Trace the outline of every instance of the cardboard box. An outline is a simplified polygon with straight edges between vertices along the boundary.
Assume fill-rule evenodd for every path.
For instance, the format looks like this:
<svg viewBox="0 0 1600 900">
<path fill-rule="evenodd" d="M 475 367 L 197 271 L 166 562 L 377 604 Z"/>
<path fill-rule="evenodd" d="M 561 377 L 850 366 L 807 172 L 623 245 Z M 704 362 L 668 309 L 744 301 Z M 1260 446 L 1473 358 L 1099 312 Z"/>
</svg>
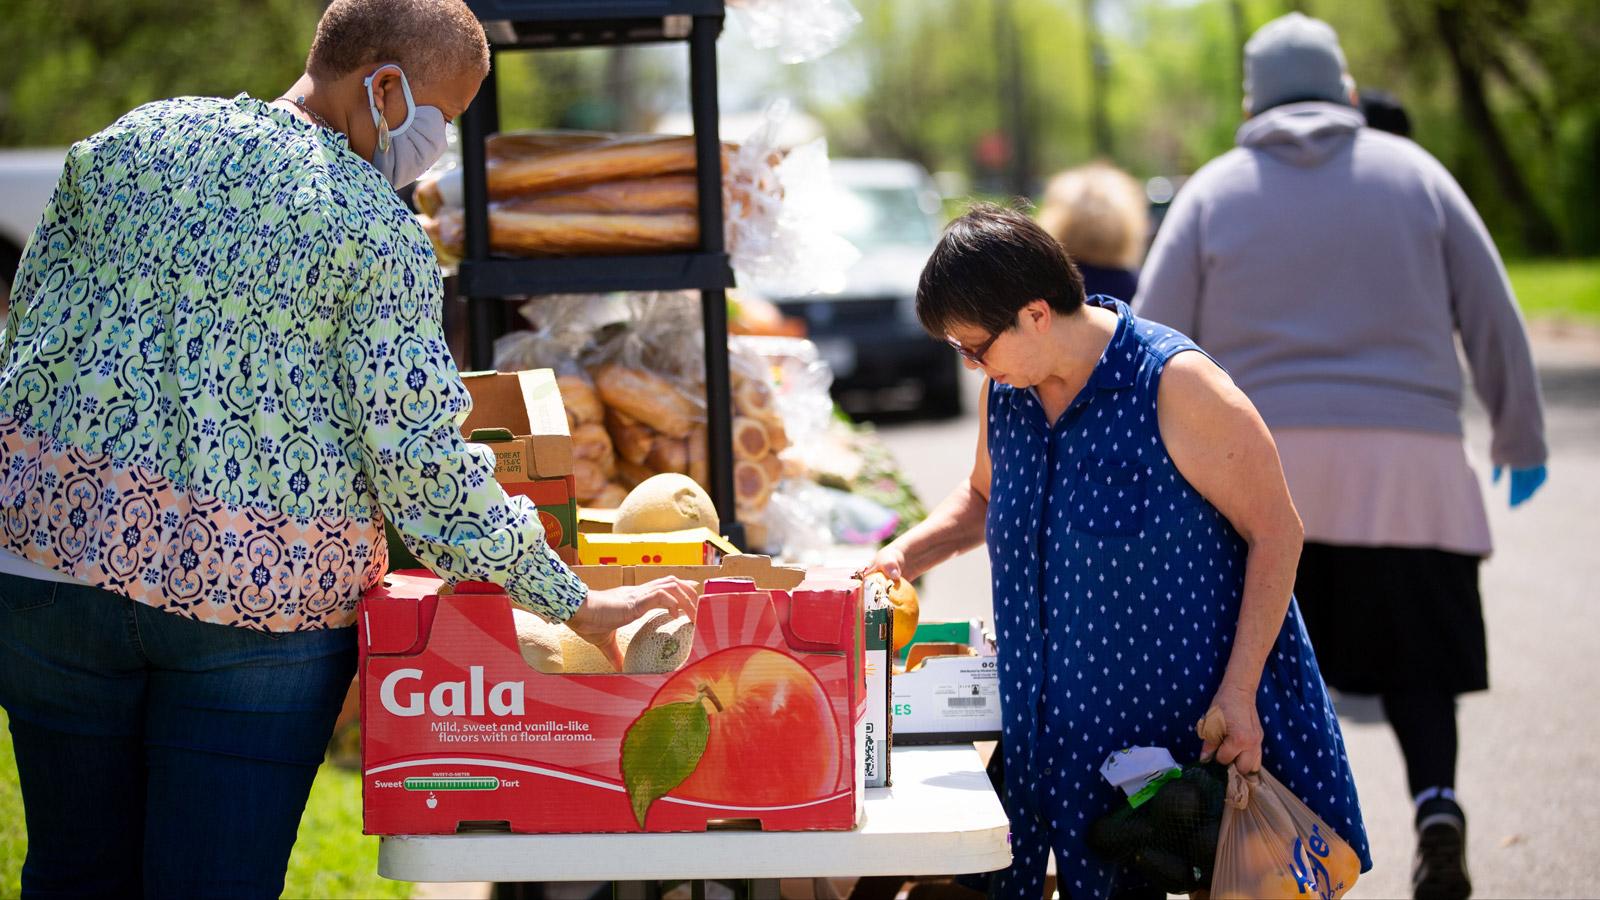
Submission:
<svg viewBox="0 0 1600 900">
<path fill-rule="evenodd" d="M 1002 728 L 997 657 L 990 655 L 942 655 L 929 657 L 916 669 L 896 674 L 892 680 L 894 742 L 905 745 L 948 743 L 964 743 L 980 740 L 998 740 Z"/>
<path fill-rule="evenodd" d="M 884 607 L 866 610 L 864 614 L 866 697 L 866 713 L 862 721 L 862 733 L 859 742 L 866 787 L 886 787 L 891 785 L 892 707 L 891 680 L 893 676 L 892 657 L 892 609 Z"/>
<path fill-rule="evenodd" d="M 758 827 L 765 830 L 848 830 L 860 820 L 864 774 L 857 764 L 856 731 L 865 710 L 860 582 L 813 578 L 760 557 L 736 556 L 717 567 L 579 567 L 576 571 L 594 589 L 640 584 L 666 574 L 706 581 L 691 656 L 678 672 L 650 675 L 551 675 L 532 670 L 519 654 L 508 598 L 495 586 L 464 582 L 451 593 L 426 573 L 397 573 L 362 598 L 359 622 L 364 824 L 367 834 L 445 834 L 476 830 L 527 833 L 700 831 L 720 827 Z M 704 743 L 683 740 L 699 731 Z"/>
<path fill-rule="evenodd" d="M 494 371 L 463 373 L 461 377 L 473 400 L 473 408 L 462 426 L 462 436 L 471 438 L 473 431 L 502 429 L 511 433 L 506 439 L 481 441 L 495 452 L 497 460 L 496 480 L 505 483 L 568 476 L 573 473 L 573 450 L 564 409 L 552 369 L 537 369 L 508 373 Z"/>
<path fill-rule="evenodd" d="M 577 543 L 578 522 L 574 480 L 572 444 L 564 409 L 552 370 L 539 369 L 508 373 L 492 372 L 463 373 L 462 379 L 473 399 L 473 408 L 462 427 L 464 437 L 491 448 L 496 458 L 495 478 L 509 494 L 528 496 L 539 508 L 539 516 L 546 529 L 547 542 L 568 565 L 578 562 Z"/>
<path fill-rule="evenodd" d="M 910 642 L 900 650 L 899 657 L 903 663 L 907 658 L 910 648 L 916 644 L 930 642 L 954 642 L 968 645 L 980 653 L 983 646 L 983 630 L 981 620 L 975 619 L 952 621 L 924 621 L 919 623 Z"/>
<path fill-rule="evenodd" d="M 697 528 L 671 532 L 627 534 L 580 531 L 577 541 L 578 558 L 581 565 L 715 565 L 726 556 L 732 556 L 740 552 L 734 545 L 708 528 Z"/>
</svg>

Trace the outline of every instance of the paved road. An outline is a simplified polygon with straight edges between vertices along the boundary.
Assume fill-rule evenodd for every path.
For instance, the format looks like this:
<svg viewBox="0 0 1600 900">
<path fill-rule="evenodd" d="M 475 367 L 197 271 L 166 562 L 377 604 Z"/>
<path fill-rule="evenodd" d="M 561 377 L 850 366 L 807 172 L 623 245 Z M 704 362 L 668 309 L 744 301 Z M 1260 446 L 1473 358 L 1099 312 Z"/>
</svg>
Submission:
<svg viewBox="0 0 1600 900">
<path fill-rule="evenodd" d="M 1553 454 L 1550 483 L 1528 506 L 1508 511 L 1503 491 L 1491 493 L 1491 522 L 1498 550 L 1483 569 L 1482 584 L 1488 628 L 1492 691 L 1463 699 L 1459 791 L 1469 816 L 1469 861 L 1478 897 L 1592 897 L 1600 894 L 1595 866 L 1600 860 L 1600 523 L 1600 334 L 1541 329 L 1534 340 L 1546 394 L 1549 437 Z M 1373 847 L 1375 866 L 1350 897 L 1408 897 L 1412 833 L 1402 759 L 1375 703 L 1346 697 L 1339 706 Z M 881 430 L 916 486 L 932 506 L 970 469 L 977 422 L 972 402 L 966 418 L 946 423 L 886 426 Z M 987 560 L 980 549 L 931 574 L 923 590 L 924 616 L 953 618 L 991 615 Z M 1485 457 L 1489 430 L 1480 409 L 1467 416 L 1469 443 L 1478 462 Z"/>
</svg>

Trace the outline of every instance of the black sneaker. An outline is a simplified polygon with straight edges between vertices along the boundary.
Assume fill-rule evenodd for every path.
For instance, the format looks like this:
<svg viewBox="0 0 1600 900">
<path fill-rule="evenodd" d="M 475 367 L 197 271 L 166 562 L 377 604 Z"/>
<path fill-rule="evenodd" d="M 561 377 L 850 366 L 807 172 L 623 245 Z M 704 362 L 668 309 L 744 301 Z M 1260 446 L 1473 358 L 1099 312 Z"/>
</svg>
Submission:
<svg viewBox="0 0 1600 900">
<path fill-rule="evenodd" d="M 1463 900 L 1471 896 L 1471 884 L 1465 861 L 1465 818 L 1461 808 L 1451 799 L 1435 798 L 1424 802 L 1418 810 L 1416 820 L 1417 846 L 1413 869 L 1413 896 L 1418 900 Z"/>
</svg>

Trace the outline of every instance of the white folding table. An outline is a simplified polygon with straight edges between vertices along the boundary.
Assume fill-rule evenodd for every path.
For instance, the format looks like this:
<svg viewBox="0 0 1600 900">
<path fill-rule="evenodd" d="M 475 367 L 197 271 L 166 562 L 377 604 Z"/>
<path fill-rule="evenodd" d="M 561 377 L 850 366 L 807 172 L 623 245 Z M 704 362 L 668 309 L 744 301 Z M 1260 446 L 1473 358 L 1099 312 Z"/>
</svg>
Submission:
<svg viewBox="0 0 1600 900">
<path fill-rule="evenodd" d="M 719 831 L 700 833 L 623 834 L 475 834 L 384 837 L 380 844 L 378 872 L 386 878 L 417 882 L 657 881 L 690 879 L 741 880 L 888 875 L 958 874 L 1002 869 L 1010 864 L 1007 818 L 985 774 L 981 758 L 971 745 L 893 748 L 891 788 L 867 789 L 863 822 L 852 831 L 778 832 Z"/>
</svg>

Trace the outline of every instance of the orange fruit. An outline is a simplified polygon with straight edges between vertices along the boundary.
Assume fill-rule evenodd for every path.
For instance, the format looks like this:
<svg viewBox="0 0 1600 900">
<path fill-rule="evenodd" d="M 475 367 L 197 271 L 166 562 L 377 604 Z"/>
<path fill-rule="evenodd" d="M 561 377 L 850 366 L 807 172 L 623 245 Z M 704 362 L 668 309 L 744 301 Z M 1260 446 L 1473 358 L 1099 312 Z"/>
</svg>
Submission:
<svg viewBox="0 0 1600 900">
<path fill-rule="evenodd" d="M 893 630 L 892 645 L 895 653 L 910 643 L 917 627 L 920 616 L 918 595 L 914 587 L 903 578 L 897 578 L 890 586 L 888 596 L 893 609 Z"/>
<path fill-rule="evenodd" d="M 896 578 L 892 582 L 880 571 L 867 576 L 865 586 L 870 593 L 881 593 L 892 609 L 892 647 L 895 654 L 912 641 L 920 616 L 918 596 L 914 587 L 903 578 Z"/>
</svg>

